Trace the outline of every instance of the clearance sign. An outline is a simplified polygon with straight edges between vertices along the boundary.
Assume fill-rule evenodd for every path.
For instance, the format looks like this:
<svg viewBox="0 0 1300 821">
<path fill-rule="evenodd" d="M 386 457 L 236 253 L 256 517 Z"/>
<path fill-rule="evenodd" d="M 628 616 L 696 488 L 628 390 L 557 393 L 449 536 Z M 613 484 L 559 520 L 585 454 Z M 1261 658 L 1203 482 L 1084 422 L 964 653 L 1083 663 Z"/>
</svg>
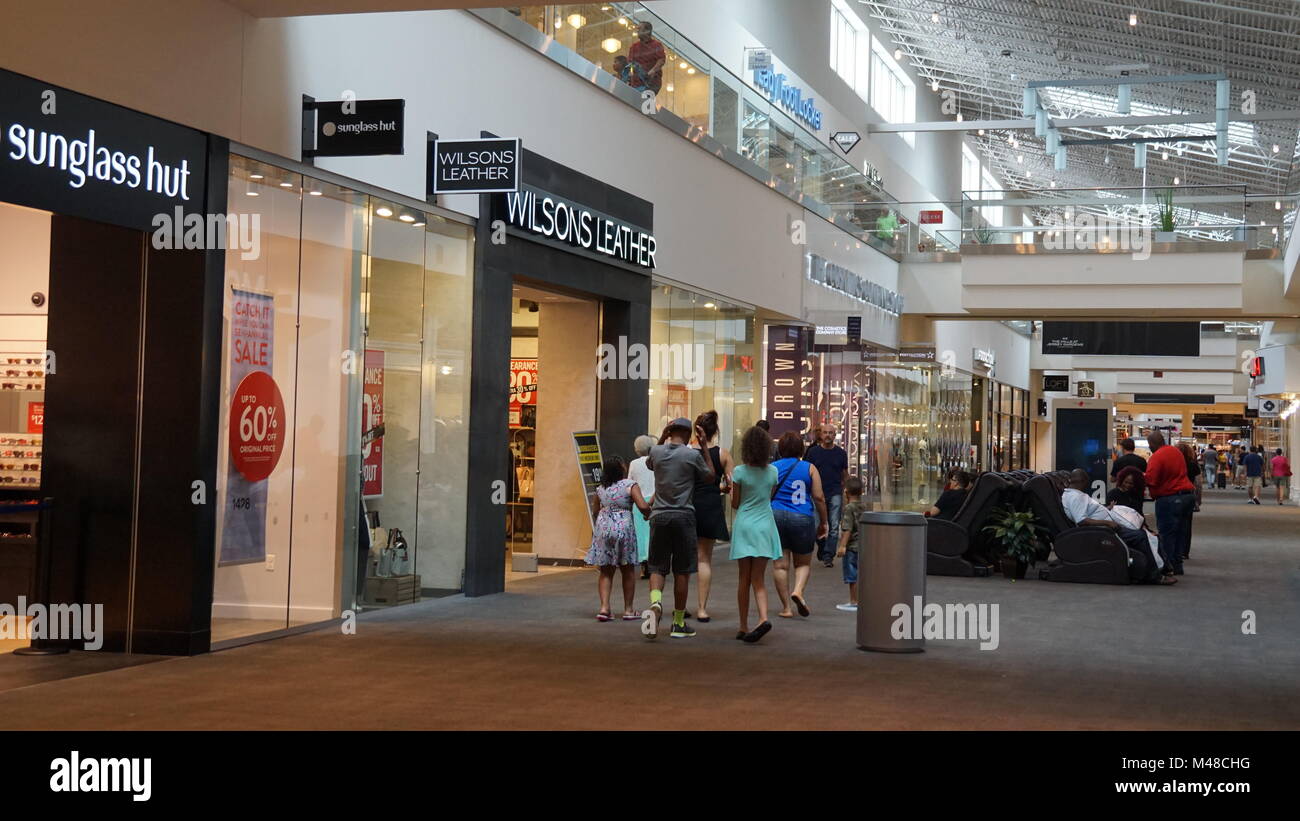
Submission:
<svg viewBox="0 0 1300 821">
<path fill-rule="evenodd" d="M 600 505 L 597 493 L 601 480 L 601 468 L 603 461 L 597 431 L 580 431 L 573 433 L 576 457 L 589 515 L 589 521 L 594 531 L 595 521 Z"/>
</svg>

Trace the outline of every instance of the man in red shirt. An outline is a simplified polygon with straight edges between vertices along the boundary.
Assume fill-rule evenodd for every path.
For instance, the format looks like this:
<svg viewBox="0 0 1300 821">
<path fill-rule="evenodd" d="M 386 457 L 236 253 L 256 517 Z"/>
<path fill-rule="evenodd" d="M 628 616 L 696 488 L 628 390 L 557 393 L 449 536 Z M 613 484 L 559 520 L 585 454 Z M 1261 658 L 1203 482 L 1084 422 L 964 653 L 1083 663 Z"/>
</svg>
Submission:
<svg viewBox="0 0 1300 821">
<path fill-rule="evenodd" d="M 1166 445 L 1162 432 L 1154 431 L 1147 437 L 1152 453 L 1145 474 L 1146 482 L 1151 496 L 1155 501 L 1155 510 L 1161 551 L 1165 560 L 1165 572 L 1183 576 L 1183 556 L 1189 546 L 1191 518 L 1195 502 L 1194 486 L 1188 478 L 1188 465 L 1183 455 L 1177 448 Z"/>
<path fill-rule="evenodd" d="M 652 23 L 643 21 L 638 28 L 638 42 L 634 42 L 630 47 L 628 53 L 629 60 L 640 68 L 640 72 L 635 72 L 632 83 L 633 87 L 645 87 L 657 94 L 663 83 L 663 70 L 666 60 L 666 54 L 664 46 L 652 36 Z"/>
</svg>

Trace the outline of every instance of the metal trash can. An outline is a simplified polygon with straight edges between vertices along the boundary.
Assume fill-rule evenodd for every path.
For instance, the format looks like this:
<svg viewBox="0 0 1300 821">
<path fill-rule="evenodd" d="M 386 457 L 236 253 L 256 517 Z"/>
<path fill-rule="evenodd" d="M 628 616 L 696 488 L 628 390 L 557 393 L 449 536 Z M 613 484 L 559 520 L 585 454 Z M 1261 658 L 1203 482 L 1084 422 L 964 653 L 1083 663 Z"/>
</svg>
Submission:
<svg viewBox="0 0 1300 821">
<path fill-rule="evenodd" d="M 917 512 L 864 512 L 859 519 L 862 529 L 859 539 L 859 607 L 857 613 L 857 644 L 861 649 L 882 652 L 924 652 L 924 637 L 913 627 L 921 623 L 926 589 L 926 551 L 927 519 Z M 907 618 L 902 638 L 895 638 L 891 630 L 900 618 Z"/>
</svg>

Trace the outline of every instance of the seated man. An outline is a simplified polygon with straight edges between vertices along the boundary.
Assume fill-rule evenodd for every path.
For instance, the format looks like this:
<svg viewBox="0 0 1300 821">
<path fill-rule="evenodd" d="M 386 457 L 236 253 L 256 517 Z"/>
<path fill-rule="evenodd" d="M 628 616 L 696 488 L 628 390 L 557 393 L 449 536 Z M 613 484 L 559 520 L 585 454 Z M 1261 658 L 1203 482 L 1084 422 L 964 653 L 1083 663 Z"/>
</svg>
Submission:
<svg viewBox="0 0 1300 821">
<path fill-rule="evenodd" d="M 972 479 L 970 474 L 961 470 L 952 470 L 949 475 L 943 491 L 932 507 L 925 511 L 925 516 L 952 521 L 964 502 L 969 492 Z"/>
<path fill-rule="evenodd" d="M 1134 519 L 1126 518 L 1124 512 L 1132 509 L 1119 506 L 1111 510 L 1098 503 L 1086 490 L 1092 485 L 1089 475 L 1081 469 L 1074 469 L 1070 475 L 1070 482 L 1062 494 L 1061 502 L 1068 518 L 1078 526 L 1100 526 L 1112 529 L 1129 548 L 1147 557 L 1147 569 L 1144 577 L 1134 579 L 1146 583 L 1172 584 L 1176 582 L 1176 577 L 1159 575 L 1163 565 L 1158 551 L 1146 532 L 1133 526 Z"/>
</svg>

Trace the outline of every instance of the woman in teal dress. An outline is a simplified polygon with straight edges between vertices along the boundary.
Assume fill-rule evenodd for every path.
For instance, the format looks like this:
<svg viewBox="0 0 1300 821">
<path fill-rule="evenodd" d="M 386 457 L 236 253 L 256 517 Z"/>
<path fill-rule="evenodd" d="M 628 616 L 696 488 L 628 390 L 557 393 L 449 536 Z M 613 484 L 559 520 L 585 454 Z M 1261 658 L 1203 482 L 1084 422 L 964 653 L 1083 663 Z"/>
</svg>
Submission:
<svg viewBox="0 0 1300 821">
<path fill-rule="evenodd" d="M 741 447 L 742 463 L 734 469 L 732 478 L 731 503 L 736 512 L 733 524 L 730 557 L 739 562 L 739 576 L 737 596 L 740 625 L 736 638 L 751 643 L 759 641 L 771 628 L 768 613 L 765 573 L 768 561 L 782 557 L 782 548 L 771 506 L 771 498 L 778 479 L 778 472 L 769 464 L 772 448 L 771 436 L 763 429 L 754 425 L 744 434 Z M 752 632 L 747 629 L 751 588 L 754 595 L 760 623 Z"/>
</svg>

